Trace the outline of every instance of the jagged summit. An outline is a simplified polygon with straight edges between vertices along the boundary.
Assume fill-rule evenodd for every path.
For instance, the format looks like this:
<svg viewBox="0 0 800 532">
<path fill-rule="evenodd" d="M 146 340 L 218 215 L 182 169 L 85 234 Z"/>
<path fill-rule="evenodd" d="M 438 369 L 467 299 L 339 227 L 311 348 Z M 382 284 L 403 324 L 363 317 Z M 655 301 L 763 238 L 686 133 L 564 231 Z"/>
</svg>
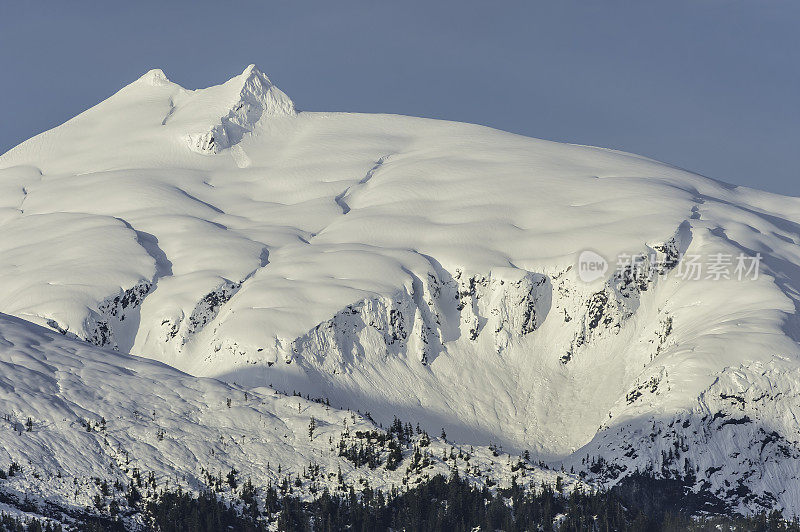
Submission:
<svg viewBox="0 0 800 532">
<path fill-rule="evenodd" d="M 251 133 L 260 119 L 270 116 L 292 116 L 296 113 L 294 104 L 290 98 L 273 84 L 269 77 L 254 64 L 250 64 L 238 75 L 219 85 L 193 90 L 188 90 L 169 80 L 161 69 L 152 69 L 142 76 L 131 86 L 173 87 L 175 91 L 168 99 L 169 110 L 162 120 L 163 125 L 175 130 L 193 152 L 209 155 L 217 154 L 237 144 L 247 133 Z"/>
<path fill-rule="evenodd" d="M 32 155 L 30 150 L 38 151 L 39 140 L 52 135 L 72 135 L 71 131 L 84 130 L 69 147 L 59 144 L 57 156 L 40 170 L 49 171 L 69 164 L 74 159 L 87 160 L 86 154 L 92 153 L 99 167 L 113 167 L 117 164 L 95 158 L 97 154 L 106 153 L 111 159 L 135 146 L 139 157 L 143 154 L 153 155 L 153 165 L 164 158 L 166 152 L 188 153 L 192 152 L 208 155 L 219 154 L 238 144 L 245 136 L 253 133 L 260 122 L 271 117 L 291 117 L 297 114 L 293 101 L 282 91 L 255 64 L 250 64 L 239 74 L 220 84 L 204 88 L 188 89 L 169 79 L 162 69 L 153 68 L 108 98 L 69 121 L 22 143 L 2 155 L 5 165 L 24 160 Z M 86 130 L 85 125 L 90 123 L 92 127 Z"/>
<path fill-rule="evenodd" d="M 241 85 L 241 94 L 251 91 L 260 92 L 266 92 L 274 85 L 267 75 L 254 64 L 249 64 L 240 74 L 233 77 L 221 85 Z M 160 85 L 166 83 L 176 84 L 170 80 L 163 70 L 159 68 L 155 68 L 148 71 L 137 79 L 135 83 L 143 83 L 155 85 Z M 284 93 L 285 99 L 284 104 L 288 104 L 288 110 L 293 109 L 293 105 L 290 99 Z M 194 89 L 190 92 L 196 92 L 211 89 L 217 86 L 213 86 L 204 88 Z"/>
<path fill-rule="evenodd" d="M 243 99 L 250 98 L 254 99 L 256 104 L 262 105 L 272 114 L 283 114 L 290 115 L 295 114 L 296 110 L 293 101 L 284 93 L 273 84 L 266 74 L 265 74 L 254 64 L 250 64 L 243 72 L 241 76 L 244 81 L 240 95 Z"/>
<path fill-rule="evenodd" d="M 261 118 L 267 116 L 293 116 L 296 112 L 292 100 L 272 83 L 268 77 L 252 63 L 239 75 L 220 86 L 194 91 L 192 99 L 200 102 L 204 105 L 209 94 L 225 93 L 222 97 L 229 101 L 213 124 L 207 129 L 187 134 L 186 139 L 190 149 L 202 154 L 215 154 L 238 143 L 246 133 L 250 133 Z M 186 104 L 192 106 L 191 100 Z"/>
<path fill-rule="evenodd" d="M 241 76 L 246 79 L 252 76 L 258 77 L 264 79 L 271 84 L 271 83 L 267 75 L 256 66 L 258 65 L 250 63 L 242 72 Z"/>
<path fill-rule="evenodd" d="M 136 80 L 137 83 L 143 83 L 155 86 L 164 85 L 171 82 L 165 74 L 162 69 L 151 69 L 146 73 Z"/>
</svg>

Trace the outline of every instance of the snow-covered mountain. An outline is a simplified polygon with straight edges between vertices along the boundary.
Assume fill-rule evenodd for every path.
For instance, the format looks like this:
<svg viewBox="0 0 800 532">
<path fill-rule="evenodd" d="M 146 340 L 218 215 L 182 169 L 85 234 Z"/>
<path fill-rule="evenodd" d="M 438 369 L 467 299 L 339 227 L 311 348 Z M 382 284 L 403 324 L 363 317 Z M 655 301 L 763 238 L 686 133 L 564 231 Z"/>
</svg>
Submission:
<svg viewBox="0 0 800 532">
<path fill-rule="evenodd" d="M 384 425 L 398 415 L 467 445 L 495 444 L 582 471 L 589 479 L 612 483 L 637 469 L 686 479 L 743 510 L 772 507 L 800 513 L 800 423 L 800 348 L 796 311 L 800 297 L 800 200 L 725 184 L 639 156 L 604 149 L 541 141 L 473 125 L 391 115 L 303 112 L 258 69 L 252 66 L 221 86 L 187 91 L 156 69 L 65 124 L 26 141 L 0 157 L 0 308 L 3 326 L 24 339 L 0 341 L 0 356 L 10 375 L 2 393 L 33 405 L 6 407 L 18 419 L 31 415 L 58 451 L 25 447 L 51 469 L 65 468 L 66 446 L 89 445 L 64 432 L 92 399 L 107 405 L 106 419 L 130 419 L 132 409 L 171 412 L 170 432 L 192 417 L 192 430 L 214 432 L 243 423 L 252 432 L 267 418 L 291 427 L 278 411 L 294 401 L 251 390 L 265 406 L 209 412 L 225 396 L 259 386 L 329 398 L 333 405 L 366 411 Z M 611 262 L 608 271 L 592 282 L 583 282 L 577 260 L 588 249 Z M 760 267 L 742 278 L 734 270 L 744 258 Z M 181 451 L 162 459 L 185 475 Z M 59 339 L 19 320 L 50 328 L 69 338 Z M 133 357 L 127 353 L 160 361 L 194 377 Z M 51 375 L 80 381 L 80 393 Z M 295 463 L 307 463 L 310 450 L 298 449 Z M 693 263 L 705 268 L 694 280 L 686 271 Z M 13 372 L 34 372 L 43 382 Z M 237 450 L 245 457 L 262 449 Z M 137 446 L 135 434 L 122 447 Z M 195 377 L 214 377 L 231 385 Z"/>
</svg>

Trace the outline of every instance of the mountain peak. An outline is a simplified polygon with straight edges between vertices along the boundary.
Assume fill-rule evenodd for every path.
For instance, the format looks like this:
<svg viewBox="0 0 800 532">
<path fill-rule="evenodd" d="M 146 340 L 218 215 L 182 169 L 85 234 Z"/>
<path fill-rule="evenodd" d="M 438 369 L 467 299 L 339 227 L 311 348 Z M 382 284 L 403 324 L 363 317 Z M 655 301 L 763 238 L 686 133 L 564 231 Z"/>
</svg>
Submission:
<svg viewBox="0 0 800 532">
<path fill-rule="evenodd" d="M 266 75 L 254 64 L 250 64 L 244 70 L 241 75 L 237 76 L 220 86 L 202 90 L 206 92 L 221 89 L 233 96 L 231 102 L 224 110 L 217 122 L 208 129 L 188 135 L 186 139 L 191 150 L 206 154 L 217 153 L 239 142 L 245 134 L 251 132 L 259 120 L 267 116 L 292 116 L 296 114 L 294 103 L 286 94 L 276 87 Z"/>
<path fill-rule="evenodd" d="M 167 77 L 164 72 L 160 69 L 152 69 L 137 79 L 137 83 L 144 83 L 150 85 L 157 86 L 164 85 L 171 82 Z"/>
<path fill-rule="evenodd" d="M 266 75 L 254 64 L 249 64 L 244 70 L 242 74 L 243 76 L 248 77 L 252 75 L 260 75 L 266 77 Z"/>
<path fill-rule="evenodd" d="M 266 115 L 290 115 L 295 114 L 294 104 L 290 98 L 273 84 L 269 77 L 265 74 L 254 64 L 249 64 L 239 77 L 242 85 L 239 95 L 240 100 L 262 108 Z"/>
</svg>

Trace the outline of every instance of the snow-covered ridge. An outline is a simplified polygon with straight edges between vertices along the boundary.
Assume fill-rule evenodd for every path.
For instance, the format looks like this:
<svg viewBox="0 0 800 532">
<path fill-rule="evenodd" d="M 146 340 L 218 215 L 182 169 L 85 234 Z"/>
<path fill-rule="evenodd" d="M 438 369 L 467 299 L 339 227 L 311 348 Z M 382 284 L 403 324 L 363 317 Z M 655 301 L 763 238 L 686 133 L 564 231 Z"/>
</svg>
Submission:
<svg viewBox="0 0 800 532">
<path fill-rule="evenodd" d="M 295 112 L 292 104 L 260 73 L 251 68 L 222 85 L 190 92 L 154 70 L 89 111 L 0 155 L 0 311 L 106 347 L 159 360 L 190 374 L 329 397 L 334 403 L 371 412 L 376 421 L 389 423 L 395 414 L 470 444 L 496 443 L 514 451 L 532 450 L 537 458 L 568 462 L 610 481 L 638 467 L 664 471 L 656 436 L 641 432 L 646 451 L 628 455 L 625 430 L 671 423 L 691 462 L 715 469 L 737 452 L 751 460 L 746 469 L 727 466 L 707 479 L 715 493 L 751 509 L 767 501 L 794 510 L 800 508 L 800 495 L 779 488 L 778 469 L 794 479 L 792 458 L 774 453 L 775 470 L 755 459 L 758 427 L 790 446 L 795 440 L 794 402 L 755 402 L 761 390 L 777 397 L 789 396 L 799 367 L 800 200 L 727 185 L 638 156 L 521 137 L 477 126 L 399 116 Z M 711 400 L 708 392 L 733 373 L 738 385 L 754 394 L 748 422 L 725 424 L 723 431 L 735 431 L 734 448 L 722 448 L 725 436 L 695 436 L 718 414 L 734 418 L 726 399 Z M 756 279 L 682 277 L 683 256 L 756 258 L 763 258 Z M 580 280 L 575 261 L 587 249 L 610 261 L 608 272 L 591 284 Z M 622 256 L 659 259 L 642 277 L 615 263 Z M 778 364 L 786 376 L 764 379 L 752 368 Z M 720 489 L 743 477 L 751 497 Z M 587 453 L 612 464 L 593 473 L 584 460 Z M 707 420 L 682 423 L 702 410 Z"/>
<path fill-rule="evenodd" d="M 724 369 L 710 387 L 702 393 L 696 406 L 688 411 L 630 418 L 621 423 L 610 423 L 604 426 L 592 442 L 565 461 L 566 468 L 593 464 L 586 478 L 609 485 L 637 470 L 665 478 L 685 479 L 695 492 L 708 492 L 731 504 L 733 511 L 746 512 L 759 508 L 783 508 L 790 514 L 795 512 L 798 497 L 797 480 L 800 476 L 800 441 L 795 414 L 800 402 L 797 386 L 798 373 L 789 360 L 778 360 L 765 364 L 757 363 Z M 628 397 L 628 401 L 656 402 L 669 392 L 668 374 L 665 370 L 637 387 Z"/>
<path fill-rule="evenodd" d="M 423 448 L 427 467 L 410 467 L 413 450 L 403 449 L 402 459 L 394 468 L 386 467 L 386 457 L 381 455 L 378 467 L 358 466 L 341 455 L 340 446 L 364 444 L 358 434 L 383 431 L 362 415 L 264 388 L 255 390 L 227 385 L 213 379 L 195 378 L 158 363 L 101 349 L 0 313 L 0 468 L 7 472 L 12 463 L 20 468 L 14 476 L 2 480 L 3 497 L 15 496 L 43 509 L 48 501 L 68 510 L 92 508 L 102 482 L 126 486 L 152 477 L 152 484 L 140 492 L 165 488 L 199 490 L 211 487 L 213 479 L 236 469 L 242 481 L 249 478 L 258 489 L 277 484 L 288 475 L 297 479 L 296 495 L 307 498 L 327 487 L 334 493 L 339 488 L 338 474 L 346 484 L 362 488 L 359 478 L 367 478 L 372 488 L 385 489 L 414 484 L 432 474 L 447 474 L 453 464 L 477 484 L 507 485 L 512 465 L 535 482 L 554 482 L 557 473 L 507 455 L 497 457 L 489 448 L 472 447 L 469 459 L 447 463 L 442 458 L 452 445 L 435 437 Z M 306 474 L 310 463 L 320 467 L 313 479 Z M 559 473 L 570 486 L 575 478 Z M 315 431 L 308 433 L 313 418 Z"/>
<path fill-rule="evenodd" d="M 192 152 L 207 155 L 217 154 L 239 144 L 243 138 L 253 132 L 261 121 L 297 115 L 294 102 L 252 63 L 239 75 L 222 84 L 198 89 L 187 89 L 170 80 L 161 69 L 152 69 L 100 104 L 82 113 L 62 126 L 60 131 L 76 131 L 80 141 L 57 156 L 58 160 L 65 161 L 71 159 L 84 142 L 89 150 L 96 141 L 94 135 L 103 136 L 104 124 L 109 124 L 114 131 L 102 142 L 111 144 L 113 150 L 124 150 L 150 143 L 185 148 Z M 25 157 L 29 150 L 38 151 L 38 146 L 25 143 L 7 152 L 4 157 Z M 56 130 L 44 133 L 39 137 L 62 136 Z M 100 125 L 93 135 L 84 136 L 81 131 L 91 131 L 96 125 Z"/>
</svg>

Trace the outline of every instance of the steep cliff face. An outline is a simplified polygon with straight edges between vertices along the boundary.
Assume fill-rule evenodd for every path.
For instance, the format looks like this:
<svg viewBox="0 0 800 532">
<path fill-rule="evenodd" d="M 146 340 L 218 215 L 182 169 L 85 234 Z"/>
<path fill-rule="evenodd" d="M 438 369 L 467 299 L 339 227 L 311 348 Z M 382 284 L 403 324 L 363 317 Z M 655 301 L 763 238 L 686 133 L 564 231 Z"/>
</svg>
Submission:
<svg viewBox="0 0 800 532">
<path fill-rule="evenodd" d="M 294 340 L 287 351 L 280 354 L 283 361 L 289 363 L 296 357 L 307 363 L 333 373 L 343 372 L 363 358 L 400 356 L 426 366 L 447 349 L 447 345 L 463 337 L 474 343 L 483 334 L 490 338 L 499 355 L 511 341 L 532 333 L 548 314 L 552 293 L 548 278 L 541 274 L 521 271 L 519 280 L 511 281 L 483 274 L 468 275 L 457 268 L 453 275 L 443 279 L 430 272 L 426 277 L 415 278 L 410 288 L 406 287 L 389 297 L 373 297 L 348 306 L 325 322 L 318 325 L 307 334 Z"/>
<path fill-rule="evenodd" d="M 82 327 L 71 330 L 69 325 L 62 325 L 54 318 L 44 318 L 44 323 L 49 327 L 68 337 L 82 340 L 99 347 L 105 347 L 117 350 L 127 351 L 133 343 L 133 339 L 138 331 L 140 306 L 152 287 L 152 283 L 148 281 L 141 281 L 130 289 L 123 290 L 117 295 L 107 298 L 98 304 L 96 310 L 88 310 Z"/>
<path fill-rule="evenodd" d="M 110 347 L 116 350 L 120 349 L 120 341 L 125 341 L 129 348 L 132 343 L 133 337 L 138 329 L 138 323 L 131 324 L 130 321 L 138 319 L 138 313 L 142 302 L 152 287 L 152 283 L 148 281 L 143 281 L 133 287 L 123 291 L 118 295 L 103 301 L 98 307 L 97 312 L 93 312 L 88 319 L 85 328 L 85 340 L 100 347 Z"/>
<path fill-rule="evenodd" d="M 587 301 L 579 301 L 576 315 L 578 320 L 578 329 L 567 352 L 560 358 L 564 364 L 568 363 L 581 348 L 597 337 L 609 334 L 618 334 L 624 323 L 633 317 L 642 302 L 642 295 L 667 275 L 678 265 L 680 256 L 687 250 L 691 240 L 691 234 L 687 224 L 681 224 L 674 237 L 665 242 L 645 247 L 646 251 L 619 258 L 619 262 L 602 288 L 589 296 Z M 560 286 L 560 294 L 564 299 L 564 310 L 565 322 L 571 321 L 570 308 L 574 308 L 576 304 L 569 302 L 570 289 L 566 287 L 563 280 Z M 661 348 L 671 332 L 671 317 L 664 315 L 660 329 L 657 349 Z"/>
</svg>

